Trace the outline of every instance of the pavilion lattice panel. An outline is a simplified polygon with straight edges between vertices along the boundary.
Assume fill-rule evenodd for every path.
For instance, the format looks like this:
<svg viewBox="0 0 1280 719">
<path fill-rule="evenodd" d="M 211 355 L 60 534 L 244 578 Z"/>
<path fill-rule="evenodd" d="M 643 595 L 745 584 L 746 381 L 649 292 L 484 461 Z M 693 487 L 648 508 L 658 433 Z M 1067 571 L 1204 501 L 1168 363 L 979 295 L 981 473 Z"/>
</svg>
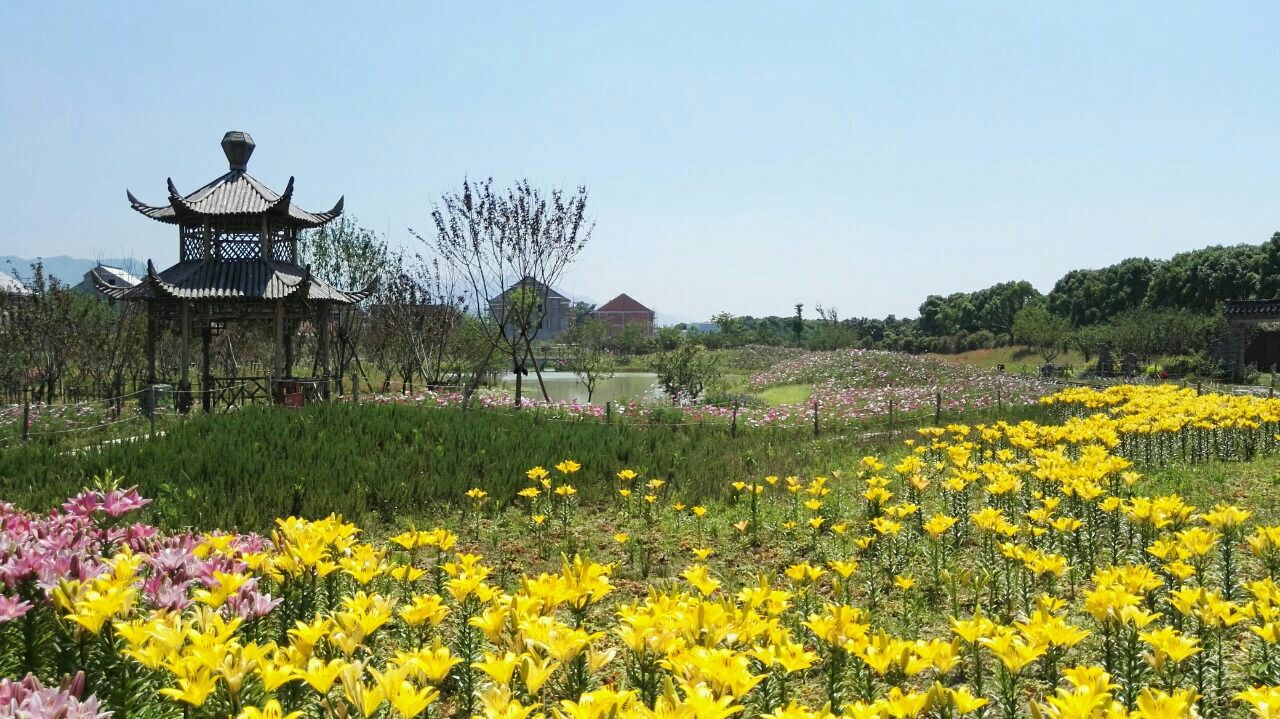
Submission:
<svg viewBox="0 0 1280 719">
<path fill-rule="evenodd" d="M 221 233 L 214 243 L 214 258 L 224 260 L 255 259 L 261 257 L 261 236 L 257 233 Z"/>
</svg>

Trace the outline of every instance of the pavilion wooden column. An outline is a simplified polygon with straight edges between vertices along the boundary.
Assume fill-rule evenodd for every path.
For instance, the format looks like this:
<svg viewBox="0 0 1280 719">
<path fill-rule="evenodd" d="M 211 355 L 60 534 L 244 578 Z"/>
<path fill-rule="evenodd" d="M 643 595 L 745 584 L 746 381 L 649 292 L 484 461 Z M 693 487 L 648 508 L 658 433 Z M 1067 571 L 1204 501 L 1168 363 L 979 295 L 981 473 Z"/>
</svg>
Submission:
<svg viewBox="0 0 1280 719">
<path fill-rule="evenodd" d="M 278 385 L 284 374 L 284 354 L 283 349 L 284 339 L 285 311 L 283 299 L 276 299 L 275 306 L 273 357 L 273 361 L 271 389 L 273 397 L 278 397 Z"/>
<path fill-rule="evenodd" d="M 182 301 L 181 325 L 180 378 L 178 398 L 179 411 L 185 413 L 189 410 L 192 403 L 190 377 L 191 351 L 191 309 L 189 301 Z"/>
<path fill-rule="evenodd" d="M 330 396 L 329 355 L 328 341 L 329 327 L 327 305 L 321 301 L 318 305 L 316 316 L 317 344 L 317 360 L 316 364 L 318 376 L 322 378 L 321 393 L 324 400 L 328 401 Z"/>
<path fill-rule="evenodd" d="M 146 382 L 149 387 L 155 384 L 157 379 L 157 358 L 156 351 L 158 328 L 158 323 L 156 317 L 156 308 L 149 304 L 147 308 L 146 331 L 145 343 L 147 366 L 147 375 Z"/>
<path fill-rule="evenodd" d="M 293 378 L 294 352 L 294 336 L 297 331 L 297 321 L 290 319 L 285 324 L 285 331 L 283 335 L 284 367 L 284 371 L 283 376 L 287 378 Z"/>
<path fill-rule="evenodd" d="M 201 384 L 202 408 L 205 413 L 209 413 L 212 408 L 213 386 L 213 380 L 211 368 L 211 343 L 213 330 L 210 321 L 207 316 L 202 318 L 201 337 L 202 346 L 201 369 Z"/>
</svg>

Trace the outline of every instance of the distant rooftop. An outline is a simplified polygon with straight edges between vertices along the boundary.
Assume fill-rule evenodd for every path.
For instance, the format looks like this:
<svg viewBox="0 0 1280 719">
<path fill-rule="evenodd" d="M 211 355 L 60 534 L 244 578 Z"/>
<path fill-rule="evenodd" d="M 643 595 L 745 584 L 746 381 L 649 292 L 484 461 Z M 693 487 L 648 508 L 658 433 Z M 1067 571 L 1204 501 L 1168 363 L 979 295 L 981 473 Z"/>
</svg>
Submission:
<svg viewBox="0 0 1280 719">
<path fill-rule="evenodd" d="M 93 269 L 100 279 L 116 287 L 132 287 L 140 282 L 141 278 L 122 268 L 108 265 L 99 264 Z"/>
<path fill-rule="evenodd" d="M 17 295 L 24 295 L 31 294 L 31 290 L 16 278 L 4 272 L 0 272 L 0 294 Z"/>
<path fill-rule="evenodd" d="M 597 312 L 644 312 L 649 313 L 653 311 L 625 293 L 621 293 L 616 297 L 595 310 Z"/>
</svg>

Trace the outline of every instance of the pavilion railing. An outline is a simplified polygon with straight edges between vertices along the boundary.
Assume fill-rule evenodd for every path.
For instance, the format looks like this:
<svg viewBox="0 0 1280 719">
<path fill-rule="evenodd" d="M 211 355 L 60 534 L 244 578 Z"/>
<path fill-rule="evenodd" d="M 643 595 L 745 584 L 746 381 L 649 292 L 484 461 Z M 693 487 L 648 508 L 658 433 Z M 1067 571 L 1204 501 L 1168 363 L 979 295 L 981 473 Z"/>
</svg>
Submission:
<svg viewBox="0 0 1280 719">
<path fill-rule="evenodd" d="M 239 377 L 215 377 L 207 379 L 208 406 L 210 411 L 224 411 L 254 404 L 266 404 L 274 402 L 279 404 L 294 405 L 323 401 L 327 400 L 332 379 L 326 378 L 286 378 L 280 379 L 264 376 L 243 376 Z M 200 406 L 202 400 L 198 397 L 194 405 Z M 301 401 L 297 400 L 294 395 L 300 395 Z"/>
<path fill-rule="evenodd" d="M 271 395 L 269 378 L 261 376 L 253 377 L 218 377 L 208 378 L 208 385 L 206 391 L 208 395 L 208 404 L 210 411 L 226 411 L 231 409 L 260 403 L 265 404 L 271 402 Z"/>
</svg>

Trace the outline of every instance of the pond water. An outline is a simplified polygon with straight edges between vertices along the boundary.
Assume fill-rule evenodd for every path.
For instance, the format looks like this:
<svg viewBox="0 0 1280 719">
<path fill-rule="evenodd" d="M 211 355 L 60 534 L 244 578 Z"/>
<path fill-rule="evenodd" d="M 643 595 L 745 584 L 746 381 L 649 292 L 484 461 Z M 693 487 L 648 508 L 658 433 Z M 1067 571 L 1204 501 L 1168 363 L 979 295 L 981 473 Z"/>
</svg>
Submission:
<svg viewBox="0 0 1280 719">
<path fill-rule="evenodd" d="M 591 402 L 598 405 L 608 402 L 621 403 L 633 400 L 659 398 L 663 396 L 654 373 L 619 373 L 612 377 L 598 380 Z M 582 404 L 587 404 L 587 389 L 577 376 L 570 372 L 544 372 L 542 376 L 552 401 L 576 401 Z M 522 390 L 526 397 L 541 397 L 536 375 L 531 372 L 524 380 Z M 504 389 L 515 390 L 515 374 L 507 373 L 499 377 L 498 385 Z"/>
</svg>

